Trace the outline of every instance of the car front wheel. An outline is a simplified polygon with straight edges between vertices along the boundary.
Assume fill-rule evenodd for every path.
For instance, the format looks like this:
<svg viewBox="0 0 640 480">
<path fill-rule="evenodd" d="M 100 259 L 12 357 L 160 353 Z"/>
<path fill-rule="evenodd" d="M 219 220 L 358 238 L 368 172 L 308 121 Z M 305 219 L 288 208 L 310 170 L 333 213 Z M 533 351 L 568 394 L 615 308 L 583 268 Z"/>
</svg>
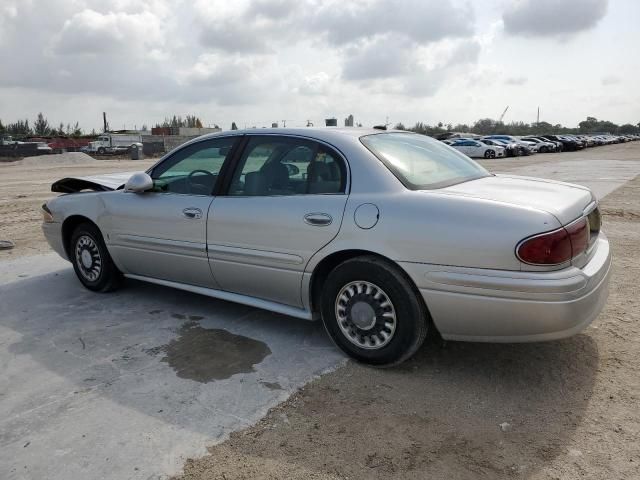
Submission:
<svg viewBox="0 0 640 480">
<path fill-rule="evenodd" d="M 77 276 L 83 285 L 90 290 L 100 292 L 107 292 L 116 289 L 121 281 L 122 275 L 113 262 L 98 228 L 90 223 L 83 223 L 74 230 L 70 241 L 69 256 Z"/>
<path fill-rule="evenodd" d="M 381 366 L 388 366 L 400 363 L 412 356 L 423 343 L 427 333 L 429 322 L 428 313 L 409 280 L 396 266 L 382 259 L 371 256 L 353 258 L 339 265 L 330 273 L 324 285 L 321 306 L 323 323 L 327 331 L 337 346 L 350 356 L 361 362 Z"/>
</svg>

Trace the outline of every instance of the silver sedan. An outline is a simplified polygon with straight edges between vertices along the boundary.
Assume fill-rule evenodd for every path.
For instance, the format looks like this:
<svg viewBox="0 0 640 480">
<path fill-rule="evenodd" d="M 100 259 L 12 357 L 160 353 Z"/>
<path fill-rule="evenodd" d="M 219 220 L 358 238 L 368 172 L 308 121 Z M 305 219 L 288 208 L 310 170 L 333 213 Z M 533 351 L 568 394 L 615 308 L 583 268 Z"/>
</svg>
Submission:
<svg viewBox="0 0 640 480">
<path fill-rule="evenodd" d="M 172 151 L 146 172 L 62 179 L 53 184 L 52 191 L 64 193 L 43 205 L 43 230 L 52 248 L 71 262 L 83 286 L 102 293 L 119 287 L 124 276 L 253 306 L 308 320 L 321 319 L 336 345 L 357 360 L 378 365 L 398 364 L 416 352 L 430 331 L 450 340 L 501 342 L 529 342 L 563 338 L 581 331 L 599 314 L 607 298 L 611 257 L 608 241 L 601 230 L 597 201 L 589 189 L 572 184 L 508 175 L 493 175 L 457 150 L 428 137 L 412 133 L 353 129 L 285 129 L 238 131 L 202 136 Z"/>
</svg>

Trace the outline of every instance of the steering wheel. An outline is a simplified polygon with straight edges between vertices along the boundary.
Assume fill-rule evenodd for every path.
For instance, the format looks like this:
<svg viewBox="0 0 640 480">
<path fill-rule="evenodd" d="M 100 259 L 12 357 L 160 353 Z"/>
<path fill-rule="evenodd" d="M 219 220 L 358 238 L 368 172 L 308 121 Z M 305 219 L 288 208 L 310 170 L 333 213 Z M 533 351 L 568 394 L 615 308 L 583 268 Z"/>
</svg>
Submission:
<svg viewBox="0 0 640 480">
<path fill-rule="evenodd" d="M 189 193 L 202 194 L 208 195 L 212 193 L 211 189 L 204 193 L 193 192 L 193 187 L 197 186 L 204 191 L 207 187 L 201 183 L 194 182 L 193 179 L 194 175 L 199 173 L 204 174 L 211 178 L 211 188 L 213 187 L 215 180 L 216 176 L 210 172 L 206 170 L 201 169 L 197 169 L 192 171 L 188 174 L 187 179 Z"/>
</svg>

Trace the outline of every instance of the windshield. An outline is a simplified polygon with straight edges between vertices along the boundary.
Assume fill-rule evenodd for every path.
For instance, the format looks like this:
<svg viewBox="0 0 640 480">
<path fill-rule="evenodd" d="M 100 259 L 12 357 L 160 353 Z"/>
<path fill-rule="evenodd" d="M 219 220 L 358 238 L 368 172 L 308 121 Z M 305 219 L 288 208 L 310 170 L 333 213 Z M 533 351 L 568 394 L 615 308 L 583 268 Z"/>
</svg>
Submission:
<svg viewBox="0 0 640 480">
<path fill-rule="evenodd" d="M 360 138 L 361 142 L 392 171 L 397 178 L 408 188 L 413 190 L 441 188 L 490 175 L 484 168 L 463 154 L 441 142 L 420 134 L 402 133 L 385 133 L 364 136 Z"/>
</svg>

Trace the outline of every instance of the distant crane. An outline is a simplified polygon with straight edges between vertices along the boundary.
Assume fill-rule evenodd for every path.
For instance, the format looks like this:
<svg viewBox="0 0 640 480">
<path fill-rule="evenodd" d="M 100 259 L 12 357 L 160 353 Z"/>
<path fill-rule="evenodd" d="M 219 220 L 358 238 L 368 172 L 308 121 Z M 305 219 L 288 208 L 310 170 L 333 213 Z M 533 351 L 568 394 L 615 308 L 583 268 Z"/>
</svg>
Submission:
<svg viewBox="0 0 640 480">
<path fill-rule="evenodd" d="M 504 117 L 506 113 L 509 108 L 509 106 L 508 104 L 500 116 L 498 122 L 502 122 Z"/>
</svg>

